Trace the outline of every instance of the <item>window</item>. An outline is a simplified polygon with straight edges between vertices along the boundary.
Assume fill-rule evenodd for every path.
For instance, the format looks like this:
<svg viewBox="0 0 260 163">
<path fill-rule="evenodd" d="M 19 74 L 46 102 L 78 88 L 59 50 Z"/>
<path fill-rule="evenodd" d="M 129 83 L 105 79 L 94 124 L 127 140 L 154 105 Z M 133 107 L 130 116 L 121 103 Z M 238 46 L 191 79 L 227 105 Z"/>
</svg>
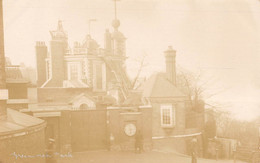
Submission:
<svg viewBox="0 0 260 163">
<path fill-rule="evenodd" d="M 173 108 L 172 104 L 164 104 L 160 106 L 161 112 L 161 126 L 164 127 L 172 127 L 175 122 L 174 119 L 175 121 L 174 117 L 175 119 L 175 110 Z"/>
<path fill-rule="evenodd" d="M 97 64 L 96 67 L 96 85 L 97 89 L 102 89 L 102 64 Z"/>
<path fill-rule="evenodd" d="M 69 63 L 68 66 L 68 79 L 71 80 L 79 80 L 80 78 L 80 67 L 79 63 Z"/>
</svg>

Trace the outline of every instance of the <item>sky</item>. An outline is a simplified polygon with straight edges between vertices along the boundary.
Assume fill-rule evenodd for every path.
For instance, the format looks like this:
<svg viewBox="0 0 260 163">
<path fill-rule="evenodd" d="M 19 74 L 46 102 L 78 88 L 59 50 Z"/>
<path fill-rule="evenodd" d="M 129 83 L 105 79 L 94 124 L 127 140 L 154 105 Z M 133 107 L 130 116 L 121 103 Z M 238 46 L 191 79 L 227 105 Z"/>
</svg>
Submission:
<svg viewBox="0 0 260 163">
<path fill-rule="evenodd" d="M 148 55 L 145 60 L 147 65 L 143 70 L 141 75 L 149 77 L 153 72 L 165 71 L 165 62 L 163 52 L 171 45 L 177 52 L 176 61 L 177 65 L 196 73 L 201 71 L 203 75 L 201 81 L 212 80 L 207 86 L 207 94 L 213 94 L 219 92 L 216 96 L 211 97 L 206 101 L 228 104 L 227 109 L 232 112 L 235 117 L 241 119 L 249 120 L 260 114 L 260 17 L 260 0 L 121 0 L 117 3 L 118 9 L 118 17 L 121 23 L 119 30 L 124 33 L 127 39 L 127 68 L 130 76 L 135 76 L 139 65 L 136 61 L 141 59 L 144 54 Z M 92 37 L 99 43 L 100 47 L 104 47 L 103 38 L 106 29 L 112 30 L 111 23 L 114 18 L 114 5 L 112 0 L 37 0 L 4 0 L 5 53 L 15 65 L 22 62 L 29 66 L 35 67 L 35 50 L 34 46 L 36 41 L 45 41 L 48 46 L 50 38 L 49 31 L 56 29 L 58 20 L 62 20 L 64 28 L 68 33 L 70 45 L 75 41 L 83 41 L 89 31 L 88 24 L 89 19 L 95 19 L 98 21 L 92 23 L 90 31 Z"/>
</svg>

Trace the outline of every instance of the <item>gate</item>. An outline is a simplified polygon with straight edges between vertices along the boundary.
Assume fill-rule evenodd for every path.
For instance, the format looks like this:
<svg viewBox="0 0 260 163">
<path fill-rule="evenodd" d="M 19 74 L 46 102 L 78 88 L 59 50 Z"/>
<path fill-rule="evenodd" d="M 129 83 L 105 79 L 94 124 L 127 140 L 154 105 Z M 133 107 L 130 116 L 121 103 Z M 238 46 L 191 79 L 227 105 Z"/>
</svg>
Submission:
<svg viewBox="0 0 260 163">
<path fill-rule="evenodd" d="M 103 149 L 107 148 L 107 138 L 108 140 L 107 131 L 107 125 L 106 123 L 107 119 L 106 110 L 77 110 L 71 112 L 71 139 L 72 151 L 75 152 L 83 151 L 88 150 L 92 150 Z"/>
</svg>

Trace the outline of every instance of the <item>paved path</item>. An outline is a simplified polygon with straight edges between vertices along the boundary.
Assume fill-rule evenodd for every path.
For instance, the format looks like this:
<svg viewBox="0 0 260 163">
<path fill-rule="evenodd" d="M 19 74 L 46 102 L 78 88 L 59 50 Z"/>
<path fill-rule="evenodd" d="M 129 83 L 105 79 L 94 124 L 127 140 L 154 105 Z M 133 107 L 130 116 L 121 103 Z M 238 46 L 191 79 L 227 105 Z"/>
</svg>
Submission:
<svg viewBox="0 0 260 163">
<path fill-rule="evenodd" d="M 87 151 L 89 152 L 73 153 L 72 154 L 72 158 L 59 158 L 59 163 L 191 163 L 191 158 L 186 156 L 182 156 L 177 154 L 169 153 L 158 152 L 152 151 L 154 152 L 148 152 L 140 154 L 136 154 L 132 152 L 119 152 L 97 151 Z M 198 163 L 233 163 L 233 161 L 231 160 L 217 160 L 219 161 L 214 160 L 204 159 L 198 159 Z M 239 161 L 238 161 L 235 163 L 243 163 Z"/>
</svg>

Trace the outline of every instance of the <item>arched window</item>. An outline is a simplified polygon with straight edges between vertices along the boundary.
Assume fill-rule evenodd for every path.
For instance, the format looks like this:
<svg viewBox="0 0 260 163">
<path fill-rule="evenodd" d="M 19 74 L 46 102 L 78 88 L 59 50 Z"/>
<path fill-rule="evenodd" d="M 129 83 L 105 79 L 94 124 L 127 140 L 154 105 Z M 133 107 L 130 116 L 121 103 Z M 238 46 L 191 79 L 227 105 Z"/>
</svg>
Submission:
<svg viewBox="0 0 260 163">
<path fill-rule="evenodd" d="M 89 108 L 87 104 L 81 104 L 79 108 L 81 110 L 85 110 Z"/>
</svg>

